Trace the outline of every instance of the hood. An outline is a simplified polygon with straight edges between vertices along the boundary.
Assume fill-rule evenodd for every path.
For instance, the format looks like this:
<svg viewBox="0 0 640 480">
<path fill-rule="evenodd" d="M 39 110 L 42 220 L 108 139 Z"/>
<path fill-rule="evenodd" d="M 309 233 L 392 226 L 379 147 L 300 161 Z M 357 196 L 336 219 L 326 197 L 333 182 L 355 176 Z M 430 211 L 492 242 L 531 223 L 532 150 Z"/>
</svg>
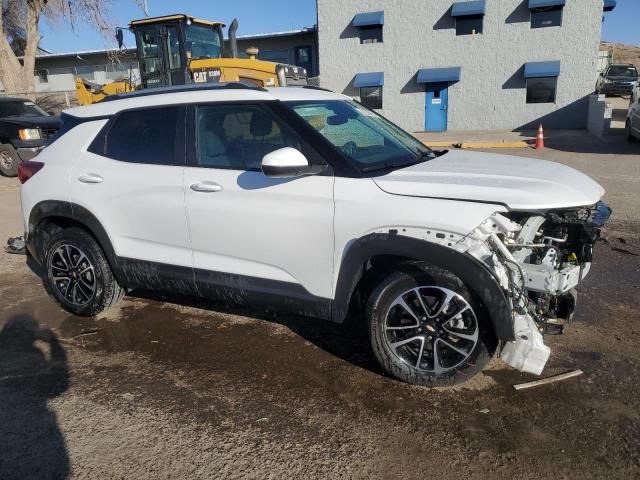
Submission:
<svg viewBox="0 0 640 480">
<path fill-rule="evenodd" d="M 386 175 L 372 178 L 374 182 L 384 191 L 391 194 L 420 197 L 439 198 L 502 204 L 513 210 L 541 210 L 566 208 L 591 205 L 599 201 L 605 190 L 591 178 L 576 170 L 558 163 L 521 157 L 486 153 L 462 151 L 452 151 L 435 159 L 416 165 L 394 171 Z"/>
<path fill-rule="evenodd" d="M 43 127 L 44 128 L 58 128 L 60 125 L 60 120 L 59 116 L 14 116 L 8 117 L 0 118 L 1 122 L 14 124 L 20 127 L 31 128 Z"/>
<path fill-rule="evenodd" d="M 630 83 L 634 83 L 639 79 L 635 78 L 631 78 L 626 76 L 606 76 L 607 79 L 612 81 L 619 82 Z"/>
</svg>

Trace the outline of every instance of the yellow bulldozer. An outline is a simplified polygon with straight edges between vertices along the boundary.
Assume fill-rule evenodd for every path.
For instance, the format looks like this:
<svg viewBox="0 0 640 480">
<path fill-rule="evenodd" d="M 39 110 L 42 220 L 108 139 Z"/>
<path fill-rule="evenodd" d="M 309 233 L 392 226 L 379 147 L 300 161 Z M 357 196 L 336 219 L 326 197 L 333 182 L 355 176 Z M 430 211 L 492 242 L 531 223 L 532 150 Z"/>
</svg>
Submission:
<svg viewBox="0 0 640 480">
<path fill-rule="evenodd" d="M 229 48 L 225 53 L 223 31 L 224 23 L 199 19 L 183 14 L 165 16 L 131 21 L 128 28 L 135 36 L 140 82 L 136 84 L 129 78 L 102 85 L 89 82 L 81 78 L 76 78 L 76 91 L 78 103 L 85 105 L 98 102 L 109 95 L 141 89 L 196 83 L 242 82 L 261 87 L 275 86 L 302 85 L 307 84 L 307 73 L 304 68 L 264 61 L 257 59 L 258 50 L 253 48 L 247 50 L 247 58 L 238 58 L 236 35 L 238 24 L 235 18 L 229 28 Z M 116 37 L 120 50 L 123 45 L 123 29 L 116 29 Z"/>
</svg>

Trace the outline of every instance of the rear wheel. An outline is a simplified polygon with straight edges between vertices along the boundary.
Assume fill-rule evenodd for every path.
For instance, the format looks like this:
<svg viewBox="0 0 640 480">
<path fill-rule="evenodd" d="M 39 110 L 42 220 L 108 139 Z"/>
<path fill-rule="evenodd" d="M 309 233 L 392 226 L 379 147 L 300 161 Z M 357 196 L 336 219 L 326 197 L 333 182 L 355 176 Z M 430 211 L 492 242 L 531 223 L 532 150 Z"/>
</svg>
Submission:
<svg viewBox="0 0 640 480">
<path fill-rule="evenodd" d="M 16 151 L 13 146 L 4 144 L 0 144 L 0 173 L 4 176 L 10 177 L 14 177 L 17 175 L 18 167 L 20 159 Z"/>
<path fill-rule="evenodd" d="M 124 291 L 117 282 L 102 250 L 92 236 L 80 228 L 74 227 L 62 230 L 51 238 L 45 249 L 44 262 L 46 270 L 46 281 L 49 290 L 63 308 L 71 313 L 81 316 L 92 316 L 100 314 L 113 306 L 121 300 L 124 295 Z"/>
<path fill-rule="evenodd" d="M 397 378 L 409 383 L 430 386 L 446 386 L 464 382 L 482 370 L 494 354 L 497 342 L 486 313 L 459 278 L 444 269 L 428 265 L 415 263 L 402 265 L 382 281 L 371 295 L 367 310 L 371 343 L 375 355 L 383 368 Z"/>
<path fill-rule="evenodd" d="M 631 126 L 631 121 L 629 118 L 626 122 L 625 127 L 625 134 L 627 141 L 631 142 L 635 142 L 637 140 L 636 139 L 633 134 Z"/>
</svg>

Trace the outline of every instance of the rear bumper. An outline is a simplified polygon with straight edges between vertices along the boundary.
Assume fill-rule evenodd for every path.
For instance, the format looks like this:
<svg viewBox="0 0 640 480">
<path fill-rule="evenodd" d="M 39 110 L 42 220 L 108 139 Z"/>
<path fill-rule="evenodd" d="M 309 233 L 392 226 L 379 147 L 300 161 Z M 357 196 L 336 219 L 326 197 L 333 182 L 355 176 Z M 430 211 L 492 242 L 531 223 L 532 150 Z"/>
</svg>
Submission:
<svg viewBox="0 0 640 480">
<path fill-rule="evenodd" d="M 23 162 L 28 161 L 34 158 L 42 149 L 42 147 L 32 147 L 28 148 L 17 148 L 16 150 L 18 154 L 18 155 Z"/>
</svg>

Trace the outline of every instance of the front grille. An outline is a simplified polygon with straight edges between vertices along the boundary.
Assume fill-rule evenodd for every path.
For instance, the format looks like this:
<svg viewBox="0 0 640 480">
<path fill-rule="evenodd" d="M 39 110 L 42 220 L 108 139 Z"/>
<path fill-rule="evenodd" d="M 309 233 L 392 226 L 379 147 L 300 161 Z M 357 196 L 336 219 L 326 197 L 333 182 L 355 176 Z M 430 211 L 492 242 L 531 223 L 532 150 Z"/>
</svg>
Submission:
<svg viewBox="0 0 640 480">
<path fill-rule="evenodd" d="M 42 134 L 43 140 L 47 141 L 52 138 L 55 133 L 57 132 L 58 128 L 52 127 L 41 127 L 40 129 Z"/>
</svg>

